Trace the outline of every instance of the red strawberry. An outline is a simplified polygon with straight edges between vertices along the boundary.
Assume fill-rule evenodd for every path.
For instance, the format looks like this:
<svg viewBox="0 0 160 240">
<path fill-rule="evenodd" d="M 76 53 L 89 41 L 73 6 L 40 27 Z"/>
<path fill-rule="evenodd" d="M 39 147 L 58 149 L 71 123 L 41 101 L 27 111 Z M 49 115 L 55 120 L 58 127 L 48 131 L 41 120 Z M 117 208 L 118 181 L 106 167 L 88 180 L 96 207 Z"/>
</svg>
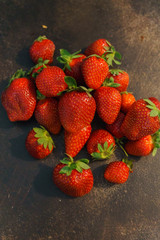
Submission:
<svg viewBox="0 0 160 240">
<path fill-rule="evenodd" d="M 44 69 L 42 68 L 46 68 L 48 67 L 47 65 L 49 62 L 49 60 L 44 60 L 44 62 L 42 58 L 40 58 L 39 60 L 38 58 L 38 63 L 33 67 L 32 67 L 28 73 L 30 79 L 35 82 L 37 75 Z"/>
<path fill-rule="evenodd" d="M 159 121 L 160 115 L 160 103 L 156 98 L 152 97 L 148 99 L 140 99 L 133 103 L 125 117 L 125 118 L 121 126 L 121 130 L 126 137 L 130 140 L 137 140 L 144 137 L 145 136 L 154 134 L 160 127 L 160 119 Z"/>
<path fill-rule="evenodd" d="M 129 83 L 129 77 L 128 73 L 122 70 L 116 69 L 111 69 L 108 74 L 106 79 L 105 80 L 104 84 L 106 85 L 104 86 L 111 86 L 116 87 L 116 89 L 120 91 L 121 92 L 126 91 Z M 114 85 L 115 83 L 115 86 Z"/>
<path fill-rule="evenodd" d="M 58 93 L 66 89 L 67 88 L 67 84 L 65 82 L 65 74 L 62 69 L 56 66 L 48 66 L 48 67 L 43 69 L 37 77 L 36 80 L 36 85 L 40 93 L 47 97 L 53 97 L 57 96 Z"/>
<path fill-rule="evenodd" d="M 59 119 L 58 108 L 58 100 L 54 98 L 46 98 L 39 100 L 36 106 L 34 114 L 35 114 L 35 117 L 38 123 L 43 126 L 49 131 L 54 134 L 58 134 L 60 132 L 61 128 L 61 124 Z"/>
<path fill-rule="evenodd" d="M 57 59 L 60 63 L 64 64 L 64 71 L 67 76 L 70 76 L 77 80 L 77 84 L 82 85 L 84 85 L 84 82 L 81 70 L 81 65 L 84 58 L 85 60 L 86 56 L 84 54 L 80 54 L 79 55 L 80 51 L 74 52 L 76 53 L 70 54 L 67 50 L 61 49 L 60 50 L 61 57 L 60 55 Z"/>
<path fill-rule="evenodd" d="M 131 106 L 136 100 L 133 94 L 129 92 L 128 92 L 124 91 L 126 92 L 121 92 L 122 101 L 121 104 L 121 111 L 125 113 L 126 113 L 130 110 L 129 109 Z"/>
<path fill-rule="evenodd" d="M 29 50 L 30 56 L 32 60 L 34 63 L 38 63 L 38 59 L 41 58 L 44 60 L 49 60 L 49 64 L 53 62 L 53 57 L 55 49 L 55 44 L 45 36 L 39 36 L 34 42 L 31 46 Z"/>
<path fill-rule="evenodd" d="M 109 163 L 105 170 L 104 174 L 104 178 L 110 182 L 119 184 L 124 183 L 126 182 L 129 176 L 129 172 L 131 171 L 132 167 L 132 163 L 129 161 L 124 160 L 120 161 L 116 161 Z"/>
<path fill-rule="evenodd" d="M 104 59 L 100 57 L 96 56 L 92 56 L 87 58 L 83 61 L 83 62 L 81 66 L 82 72 L 84 79 L 85 83 L 89 88 L 96 89 L 100 87 L 104 81 L 108 74 L 109 69 L 108 65 Z"/>
<path fill-rule="evenodd" d="M 58 108 L 59 110 L 59 114 L 61 123 L 65 130 L 69 132 L 77 132 L 87 126 L 91 123 L 94 117 L 96 108 L 96 104 L 94 98 L 88 93 L 76 90 L 74 91 L 68 92 L 63 95 L 60 99 Z"/>
<path fill-rule="evenodd" d="M 65 139 L 65 148 L 66 154 L 72 156 L 70 157 L 75 157 L 80 151 L 83 147 L 87 141 L 90 135 L 91 131 L 91 125 L 89 125 L 87 126 L 75 133 L 67 132 L 65 129 L 64 141 Z"/>
<path fill-rule="evenodd" d="M 121 132 L 120 127 L 124 119 L 125 115 L 121 112 L 120 111 L 115 121 L 111 124 L 106 124 L 106 128 L 111 134 L 117 138 L 121 138 L 125 135 Z"/>
<path fill-rule="evenodd" d="M 54 168 L 53 173 L 53 180 L 55 184 L 61 191 L 70 196 L 75 197 L 80 197 L 90 192 L 93 186 L 93 175 L 91 170 L 87 163 L 90 162 L 86 159 L 81 159 L 73 162 L 73 158 L 69 156 L 69 159 L 65 158 Z"/>
<path fill-rule="evenodd" d="M 45 128 L 41 126 L 41 128 L 33 128 L 29 133 L 26 139 L 25 144 L 27 150 L 30 154 L 33 157 L 37 159 L 42 159 L 49 155 L 53 150 L 54 146 L 55 147 L 52 139 L 49 133 Z"/>
<path fill-rule="evenodd" d="M 7 113 L 8 117 L 11 122 L 18 121 L 25 121 L 31 118 L 33 114 L 36 104 L 36 94 L 35 87 L 32 81 L 23 76 L 26 74 L 21 69 L 16 72 L 12 77 L 7 87 L 3 92 L 1 98 L 1 102 Z"/>
<path fill-rule="evenodd" d="M 102 120 L 108 124 L 112 124 L 116 119 L 119 113 L 121 105 L 121 96 L 119 92 L 119 91 L 112 87 L 108 87 L 102 86 L 104 87 L 101 87 L 94 92 L 94 96 L 96 103 L 97 108 L 97 112 L 99 116 Z"/>
<path fill-rule="evenodd" d="M 99 130 L 94 130 L 91 134 L 91 135 L 87 143 L 87 150 L 89 154 L 91 154 L 94 159 L 105 159 L 110 157 L 113 153 L 115 145 L 115 141 L 113 136 L 108 132 L 107 131 L 102 129 L 97 129 Z"/>
</svg>

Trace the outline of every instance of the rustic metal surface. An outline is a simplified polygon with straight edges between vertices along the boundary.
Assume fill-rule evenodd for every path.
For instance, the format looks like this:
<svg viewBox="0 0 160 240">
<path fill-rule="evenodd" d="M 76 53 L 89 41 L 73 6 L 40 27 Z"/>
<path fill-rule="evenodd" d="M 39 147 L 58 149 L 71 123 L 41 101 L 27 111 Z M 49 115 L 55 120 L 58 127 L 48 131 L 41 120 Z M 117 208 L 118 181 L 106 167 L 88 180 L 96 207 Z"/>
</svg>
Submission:
<svg viewBox="0 0 160 240">
<path fill-rule="evenodd" d="M 24 142 L 28 132 L 33 126 L 38 126 L 34 118 L 26 122 L 9 122 L 5 111 L 0 104 L 0 240 L 71 240 L 152 240 L 160 240 L 160 150 L 155 158 L 151 156 L 140 158 L 134 158 L 134 171 L 127 182 L 122 185 L 113 185 L 104 181 L 103 174 L 107 161 L 90 163 L 94 176 L 94 186 L 92 191 L 87 195 L 81 198 L 72 198 L 65 195 L 53 185 L 51 177 L 53 168 L 64 155 L 64 149 L 63 130 L 59 136 L 53 136 L 57 147 L 47 159 L 42 161 L 37 161 L 30 157 L 25 148 Z M 140 1 L 126 0 L 79 0 L 75 1 L 51 0 L 42 1 L 30 0 L 0 0 L 0 60 L 1 64 L 0 85 L 0 95 L 7 84 L 9 77 L 19 68 L 28 69 L 33 65 L 29 57 L 28 50 L 32 41 L 40 35 L 46 35 L 55 42 L 56 48 L 55 56 L 58 56 L 60 47 L 72 52 L 84 48 L 90 43 L 99 38 L 107 38 L 123 56 L 122 69 L 126 70 L 130 76 L 129 90 L 138 98 L 154 96 L 160 99 L 159 65 L 160 61 L 160 2 L 156 0 L 144 0 Z M 97 118 L 93 123 L 93 128 L 105 127 Z M 117 151 L 110 161 L 121 159 L 122 155 L 121 151 Z M 85 148 L 77 157 L 89 157 Z M 42 28 L 43 23 L 48 29 Z M 58 64 L 55 59 L 54 64 Z"/>
</svg>

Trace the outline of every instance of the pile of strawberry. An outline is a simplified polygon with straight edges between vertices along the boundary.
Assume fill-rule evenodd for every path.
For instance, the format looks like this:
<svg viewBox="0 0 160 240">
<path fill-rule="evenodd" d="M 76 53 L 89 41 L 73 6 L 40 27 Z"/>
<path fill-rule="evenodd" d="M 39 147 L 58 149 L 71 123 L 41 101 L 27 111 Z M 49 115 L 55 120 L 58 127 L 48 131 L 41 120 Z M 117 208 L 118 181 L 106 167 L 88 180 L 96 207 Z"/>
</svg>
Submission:
<svg viewBox="0 0 160 240">
<path fill-rule="evenodd" d="M 40 126 L 32 129 L 28 134 L 25 144 L 28 151 L 35 159 L 42 159 L 48 156 L 53 150 L 55 146 L 51 134 L 59 134 L 62 126 L 64 129 L 64 136 L 66 157 L 53 169 L 53 180 L 57 187 L 67 194 L 76 197 L 85 195 L 93 188 L 93 175 L 88 163 L 89 159 L 81 159 L 74 162 L 74 158 L 86 144 L 88 152 L 94 160 L 109 159 L 118 145 L 124 152 L 125 157 L 120 161 L 116 161 L 109 163 L 104 171 L 104 178 L 110 182 L 117 183 L 123 183 L 127 181 L 130 171 L 132 171 L 132 162 L 128 158 L 128 154 L 138 156 L 144 156 L 151 153 L 155 155 L 157 150 L 160 146 L 160 102 L 154 97 L 136 100 L 133 94 L 127 91 L 129 83 L 129 77 L 128 73 L 122 70 L 113 68 L 113 65 L 120 65 L 121 56 L 107 40 L 103 39 L 99 39 L 88 46 L 83 54 L 79 51 L 71 54 L 66 50 L 60 48 L 60 56 L 56 59 L 63 65 L 63 69 L 57 66 L 52 66 L 53 59 L 55 48 L 55 44 L 44 36 L 40 36 L 30 47 L 30 56 L 35 66 L 28 71 L 18 70 L 12 77 L 7 87 L 2 93 L 1 102 L 7 113 L 8 117 L 11 122 L 20 121 L 28 121 L 33 115 Z M 99 129 L 92 131 L 91 124 L 95 116 L 96 111 L 101 120 L 106 124 L 106 129 Z"/>
</svg>

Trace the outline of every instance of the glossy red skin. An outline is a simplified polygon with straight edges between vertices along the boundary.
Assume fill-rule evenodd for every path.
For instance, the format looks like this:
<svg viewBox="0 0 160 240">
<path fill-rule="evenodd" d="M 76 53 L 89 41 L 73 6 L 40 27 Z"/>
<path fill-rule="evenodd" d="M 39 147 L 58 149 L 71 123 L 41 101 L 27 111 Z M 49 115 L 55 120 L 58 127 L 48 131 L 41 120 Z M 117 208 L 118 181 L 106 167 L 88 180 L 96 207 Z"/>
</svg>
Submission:
<svg viewBox="0 0 160 240">
<path fill-rule="evenodd" d="M 87 58 L 83 61 L 81 66 L 82 72 L 82 74 L 84 78 L 85 83 L 88 87 L 93 89 L 97 89 L 101 86 L 108 74 L 109 70 L 109 69 L 108 65 L 104 59 L 95 57 L 96 56 L 92 56 L 92 57 Z"/>
<path fill-rule="evenodd" d="M 123 93 L 121 96 L 122 98 L 121 107 L 121 111 L 125 113 L 126 113 L 130 110 L 129 109 L 136 100 L 133 94 L 129 93 L 125 94 L 127 93 Z"/>
<path fill-rule="evenodd" d="M 86 92 L 85 92 L 71 91 L 73 92 L 68 92 L 63 95 L 60 99 L 58 108 L 59 110 L 59 115 L 61 123 L 65 130 L 69 132 L 76 132 L 85 127 L 89 125 L 92 121 L 94 117 L 96 108 L 96 104 L 94 99 L 93 96 L 89 97 Z"/>
<path fill-rule="evenodd" d="M 65 130 L 64 136 L 65 144 L 65 150 L 66 154 L 70 155 L 71 157 L 75 157 L 80 151 L 83 147 L 87 141 L 90 135 L 91 131 L 92 130 L 91 125 L 87 125 L 89 126 L 82 128 L 84 129 L 77 131 L 79 132 L 74 133 L 68 132 Z"/>
<path fill-rule="evenodd" d="M 120 138 L 121 138 L 125 135 L 121 132 L 120 128 L 125 116 L 125 114 L 121 112 L 120 111 L 115 121 L 111 124 L 106 124 L 106 129 L 114 136 L 119 139 Z"/>
<path fill-rule="evenodd" d="M 39 100 L 37 103 L 34 114 L 36 119 L 39 124 L 43 126 L 50 132 L 54 134 L 58 134 L 59 133 L 61 129 L 61 125 L 59 117 L 58 108 L 58 100 L 54 98 L 44 98 L 46 99 Z"/>
<path fill-rule="evenodd" d="M 106 39 L 99 39 L 95 41 L 88 46 L 85 51 L 85 55 L 88 56 L 94 54 L 96 54 L 100 56 L 106 52 L 106 49 L 103 47 L 109 47 L 109 46 L 106 41 Z"/>
<path fill-rule="evenodd" d="M 114 83 L 116 83 L 120 84 L 120 86 L 115 88 L 121 92 L 126 91 L 129 84 L 129 76 L 127 72 L 123 71 L 123 73 L 120 73 L 120 71 L 118 75 L 114 75 L 109 72 L 107 78 L 111 78 L 110 77 L 114 78 Z"/>
<path fill-rule="evenodd" d="M 96 103 L 97 108 L 97 112 L 99 116 L 102 120 L 108 124 L 112 124 L 116 119 L 119 113 L 121 105 L 121 96 L 119 91 L 112 87 L 108 87 L 102 86 L 104 87 L 101 87 L 94 92 L 94 96 Z"/>
<path fill-rule="evenodd" d="M 109 143 L 108 144 L 108 148 L 113 142 L 113 146 L 115 146 L 115 141 L 113 136 L 107 131 L 103 129 L 97 129 L 99 130 L 94 130 L 91 134 L 89 139 L 87 143 L 87 150 L 89 154 L 91 154 L 95 152 L 99 152 L 98 147 L 98 143 L 102 145 L 102 148 L 105 142 Z"/>
<path fill-rule="evenodd" d="M 49 60 L 49 61 L 48 65 L 49 64 L 53 62 L 53 57 L 55 49 L 55 45 L 52 41 L 48 39 L 45 39 L 40 42 L 41 41 L 35 41 L 31 46 L 29 51 L 30 55 L 31 58 L 34 63 L 36 64 L 38 63 L 38 59 L 41 58 L 44 60 Z"/>
<path fill-rule="evenodd" d="M 121 161 L 116 161 L 109 163 L 105 170 L 104 174 L 104 178 L 110 182 L 119 184 L 124 183 L 126 182 L 129 176 L 129 169 L 126 163 L 125 163 Z"/>
<path fill-rule="evenodd" d="M 125 145 L 125 147 L 124 147 L 127 153 L 131 155 L 138 156 L 144 156 L 149 155 L 152 151 L 154 147 L 153 141 L 151 135 L 148 135 L 138 140 L 134 141 L 128 141 Z"/>
<path fill-rule="evenodd" d="M 158 118 L 158 116 L 154 117 L 151 117 L 150 114 L 150 109 L 146 107 L 147 103 L 142 99 L 140 99 L 133 103 L 125 117 L 123 122 L 121 126 L 121 130 L 126 137 L 130 140 L 137 140 L 144 137 L 145 136 L 154 134 L 160 127 L 160 122 Z M 154 102 L 156 106 L 160 109 L 160 103 L 157 99 L 152 97 L 153 98 L 149 98 L 150 100 Z"/>
<path fill-rule="evenodd" d="M 37 139 L 35 136 L 36 132 L 35 134 L 34 130 L 31 130 L 28 134 L 27 139 L 26 137 L 25 145 L 27 150 L 31 156 L 37 159 L 42 159 L 46 157 L 53 151 L 53 146 L 51 150 L 51 152 L 48 147 L 48 145 L 46 149 L 44 148 L 42 144 L 38 144 Z"/>
<path fill-rule="evenodd" d="M 2 104 L 6 111 L 9 119 L 11 122 L 20 121 L 24 121 L 28 120 L 32 117 L 36 104 L 36 96 L 35 87 L 32 81 L 26 78 L 19 78 L 12 81 L 9 87 L 4 90 L 2 94 L 1 99 Z"/>
<path fill-rule="evenodd" d="M 36 85 L 40 93 L 47 97 L 56 97 L 58 93 L 66 89 L 67 88 L 67 84 L 66 84 L 64 79 L 65 75 L 65 74 L 62 69 L 56 66 L 48 66 L 48 67 L 43 69 L 39 75 L 37 76 L 36 81 Z"/>
<path fill-rule="evenodd" d="M 68 175 L 59 173 L 61 169 L 66 165 L 61 163 L 54 168 L 53 173 L 53 181 L 56 186 L 63 192 L 68 195 L 74 197 L 80 197 L 90 192 L 93 186 L 93 175 L 91 169 L 86 169 L 88 170 L 83 169 L 82 173 L 81 173 L 74 169 L 73 171 L 72 169 L 71 175 L 67 176 Z"/>
<path fill-rule="evenodd" d="M 72 59 L 69 64 L 71 69 L 71 72 L 70 70 L 66 68 L 65 70 L 65 74 L 68 76 L 72 76 L 71 77 L 75 78 L 76 81 L 78 85 L 84 85 L 84 82 L 81 70 L 81 65 L 84 58 L 85 60 L 86 56 L 83 54 L 77 54 L 82 56 L 81 57 L 75 58 Z"/>
</svg>

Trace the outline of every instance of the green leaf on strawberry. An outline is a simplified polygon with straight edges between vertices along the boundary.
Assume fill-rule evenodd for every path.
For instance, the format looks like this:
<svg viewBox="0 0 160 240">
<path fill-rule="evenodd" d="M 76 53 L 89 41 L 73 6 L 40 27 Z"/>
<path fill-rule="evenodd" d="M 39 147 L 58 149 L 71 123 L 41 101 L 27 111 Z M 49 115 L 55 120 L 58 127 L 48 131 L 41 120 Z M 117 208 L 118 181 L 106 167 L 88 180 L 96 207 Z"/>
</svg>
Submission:
<svg viewBox="0 0 160 240">
<path fill-rule="evenodd" d="M 160 148 L 160 128 L 156 133 L 152 135 L 152 138 L 154 147 L 152 151 L 152 156 L 155 156 L 157 152 L 157 149 Z"/>
<path fill-rule="evenodd" d="M 34 42 L 39 41 L 37 42 L 42 42 L 44 40 L 48 38 L 44 35 L 43 36 L 39 36 L 38 38 L 34 40 Z"/>
<path fill-rule="evenodd" d="M 94 152 L 90 155 L 96 160 L 100 160 L 105 159 L 111 158 L 109 157 L 113 154 L 115 147 L 114 148 L 113 143 L 109 146 L 108 147 L 108 142 L 106 141 L 103 145 L 102 147 L 102 145 L 98 143 L 97 148 L 98 146 L 98 152 Z"/>
<path fill-rule="evenodd" d="M 25 71 L 22 69 L 18 69 L 12 76 L 10 79 L 8 84 L 6 88 L 8 88 L 13 80 L 20 78 L 26 77 L 26 73 L 27 75 L 26 71 Z"/>
<path fill-rule="evenodd" d="M 103 86 L 117 87 L 121 86 L 121 84 L 117 83 L 114 82 L 114 78 L 112 77 L 108 78 L 106 78 L 102 85 Z"/>
<path fill-rule="evenodd" d="M 110 69 L 109 71 L 112 75 L 117 76 L 115 75 L 119 75 L 119 73 L 122 73 L 123 75 L 124 71 L 123 70 L 117 69 Z"/>
<path fill-rule="evenodd" d="M 153 102 L 149 99 L 142 99 L 149 104 L 146 105 L 147 108 L 151 109 L 150 115 L 151 117 L 155 117 L 158 116 L 160 120 L 160 111 Z"/>
</svg>

